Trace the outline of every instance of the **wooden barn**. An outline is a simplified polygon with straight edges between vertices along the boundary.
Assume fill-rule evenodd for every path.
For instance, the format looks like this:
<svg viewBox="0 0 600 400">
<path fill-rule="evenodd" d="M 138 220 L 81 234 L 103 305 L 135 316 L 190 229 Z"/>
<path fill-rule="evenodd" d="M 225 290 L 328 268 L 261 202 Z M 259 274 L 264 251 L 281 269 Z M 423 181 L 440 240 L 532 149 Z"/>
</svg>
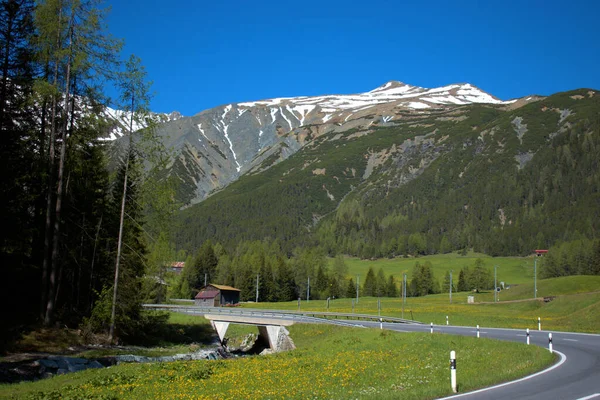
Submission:
<svg viewBox="0 0 600 400">
<path fill-rule="evenodd" d="M 209 284 L 200 290 L 200 291 L 195 298 L 195 306 L 216 307 L 237 304 L 239 303 L 240 295 L 240 290 L 232 287 L 223 285 Z"/>
</svg>

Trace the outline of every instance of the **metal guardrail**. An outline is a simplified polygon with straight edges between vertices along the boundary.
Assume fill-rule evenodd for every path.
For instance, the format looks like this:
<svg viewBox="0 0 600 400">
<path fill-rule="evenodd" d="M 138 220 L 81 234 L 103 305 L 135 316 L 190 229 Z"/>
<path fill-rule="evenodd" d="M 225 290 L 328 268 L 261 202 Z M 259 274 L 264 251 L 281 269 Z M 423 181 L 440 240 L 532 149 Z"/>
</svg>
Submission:
<svg viewBox="0 0 600 400">
<path fill-rule="evenodd" d="M 320 318 L 291 313 L 267 311 L 252 309 L 232 309 L 217 307 L 185 306 L 178 305 L 156 304 L 142 304 L 143 308 L 176 312 L 194 315 L 215 314 L 236 316 L 265 317 L 290 321 L 294 321 L 306 323 L 321 323 L 353 327 L 364 327 L 347 321 L 333 320 L 324 318 Z"/>
<path fill-rule="evenodd" d="M 245 315 L 261 317 L 279 318 L 289 320 L 302 320 L 303 322 L 326 323 L 349 326 L 357 326 L 349 322 L 351 320 L 366 320 L 376 322 L 418 324 L 423 324 L 420 322 L 395 317 L 385 316 L 379 316 L 367 314 L 342 313 L 307 311 L 265 310 L 261 309 L 214 307 L 189 306 L 162 304 L 143 304 L 143 307 L 150 309 L 163 310 L 198 315 L 209 314 L 232 315 Z M 338 318 L 346 318 L 347 322 L 342 321 Z"/>
</svg>

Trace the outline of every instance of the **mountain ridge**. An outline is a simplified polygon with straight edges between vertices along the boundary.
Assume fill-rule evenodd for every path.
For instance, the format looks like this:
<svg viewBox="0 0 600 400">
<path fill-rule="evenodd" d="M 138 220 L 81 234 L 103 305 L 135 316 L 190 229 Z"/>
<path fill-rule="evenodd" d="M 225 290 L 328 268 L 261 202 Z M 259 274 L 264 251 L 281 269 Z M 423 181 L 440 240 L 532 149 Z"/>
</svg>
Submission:
<svg viewBox="0 0 600 400">
<path fill-rule="evenodd" d="M 410 85 L 397 81 L 390 81 L 370 91 L 358 94 L 285 97 L 226 104 L 202 111 L 190 117 L 183 117 L 160 124 L 157 130 L 167 147 L 175 151 L 176 158 L 170 168 L 182 183 L 179 194 L 180 201 L 187 205 L 199 203 L 217 190 L 222 189 L 245 173 L 253 171 L 266 159 L 272 159 L 275 163 L 283 160 L 293 154 L 316 137 L 334 131 L 340 133 L 353 129 L 366 130 L 375 125 L 393 125 L 407 113 L 421 114 L 441 111 L 471 104 L 488 104 L 498 106 L 514 106 L 519 100 L 503 101 L 468 83 L 447 85 L 437 88 L 424 88 Z"/>
<path fill-rule="evenodd" d="M 181 214 L 182 229 L 178 234 L 177 247 L 192 250 L 209 238 L 230 247 L 243 240 L 277 240 L 288 250 L 317 243 L 332 255 L 338 252 L 366 257 L 426 254 L 471 248 L 493 255 L 527 254 L 533 248 L 547 248 L 559 238 L 566 240 L 581 235 L 592 237 L 599 228 L 600 158 L 599 97 L 594 90 L 582 89 L 543 98 L 532 97 L 516 109 L 510 105 L 478 104 L 433 108 L 426 113 L 403 109 L 390 123 L 370 116 L 371 126 L 318 132 L 321 126 L 301 127 L 301 131 L 313 130 L 300 149 L 284 160 L 264 159 L 241 178 Z M 285 137 L 297 137 L 299 132 L 289 132 Z"/>
</svg>

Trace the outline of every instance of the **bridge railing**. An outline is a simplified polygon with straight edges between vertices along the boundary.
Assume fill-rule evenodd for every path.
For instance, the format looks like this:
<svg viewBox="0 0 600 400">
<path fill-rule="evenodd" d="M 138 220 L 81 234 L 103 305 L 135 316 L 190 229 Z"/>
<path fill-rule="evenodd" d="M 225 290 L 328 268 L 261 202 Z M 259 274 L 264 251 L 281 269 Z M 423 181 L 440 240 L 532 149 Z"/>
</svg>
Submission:
<svg viewBox="0 0 600 400">
<path fill-rule="evenodd" d="M 377 322 L 398 323 L 421 324 L 421 322 L 388 316 L 381 316 L 366 314 L 307 311 L 271 310 L 243 308 L 211 307 L 162 304 L 143 304 L 143 307 L 150 309 L 171 311 L 197 315 L 210 314 L 233 315 L 241 315 L 260 316 L 284 319 L 301 320 L 308 323 L 310 318 L 314 318 L 315 322 L 322 323 L 325 321 L 330 321 L 339 325 L 353 325 L 350 323 L 343 323 L 339 318 L 344 318 L 348 321 L 353 320 L 364 320 Z"/>
</svg>

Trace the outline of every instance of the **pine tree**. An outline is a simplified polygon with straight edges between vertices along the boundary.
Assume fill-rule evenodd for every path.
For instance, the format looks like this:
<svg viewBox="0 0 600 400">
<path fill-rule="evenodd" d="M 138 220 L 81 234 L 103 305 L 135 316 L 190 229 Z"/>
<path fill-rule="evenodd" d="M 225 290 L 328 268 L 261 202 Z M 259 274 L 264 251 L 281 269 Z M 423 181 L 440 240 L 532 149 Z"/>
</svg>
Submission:
<svg viewBox="0 0 600 400">
<path fill-rule="evenodd" d="M 136 118 L 146 113 L 149 101 L 148 88 L 145 82 L 145 72 L 140 63 L 139 59 L 132 56 L 126 64 L 126 70 L 119 83 L 122 91 L 121 98 L 124 102 L 124 111 L 129 111 L 130 115 L 129 120 L 129 127 L 128 144 L 125 161 L 124 176 L 122 195 L 118 240 L 113 289 L 113 300 L 111 318 L 111 324 L 109 332 L 109 340 L 112 341 L 115 327 L 115 317 L 119 278 L 119 269 L 121 257 L 121 248 L 123 241 L 123 230 L 125 211 L 127 200 L 128 181 L 129 177 L 130 164 L 134 165 L 131 159 L 134 154 L 135 150 L 133 146 L 133 123 Z"/>
<path fill-rule="evenodd" d="M 600 240 L 596 240 L 594 243 L 591 257 L 590 258 L 590 273 L 594 275 L 600 275 Z"/>
<path fill-rule="evenodd" d="M 444 280 L 442 286 L 442 291 L 445 292 L 449 292 L 450 288 L 451 281 L 450 278 L 450 271 L 446 271 L 444 278 Z M 454 284 L 452 281 L 452 290 L 455 291 L 456 289 Z"/>
<path fill-rule="evenodd" d="M 364 296 L 376 296 L 377 294 L 377 280 L 374 272 L 372 267 L 369 267 L 369 269 L 365 278 L 362 291 Z"/>
<path fill-rule="evenodd" d="M 469 283 L 470 276 L 470 272 L 468 267 L 465 267 L 460 270 L 459 275 L 457 290 L 459 292 L 469 291 L 470 289 L 470 281 Z"/>
<path fill-rule="evenodd" d="M 391 273 L 388 278 L 388 280 L 386 288 L 386 296 L 389 297 L 397 297 L 398 295 L 398 289 L 394 277 Z"/>
<path fill-rule="evenodd" d="M 326 271 L 326 267 L 322 265 L 318 266 L 316 281 L 314 287 L 315 291 L 313 293 L 313 297 L 316 299 L 327 297 L 328 293 L 329 285 L 329 279 L 328 275 Z"/>
<path fill-rule="evenodd" d="M 40 165 L 43 149 L 37 130 L 35 110 L 31 106 L 31 92 L 33 84 L 33 69 L 35 65 L 32 53 L 31 39 L 33 35 L 32 15 L 33 1 L 25 0 L 3 0 L 0 4 L 0 134 L 0 207 L 2 211 L 2 222 L 0 226 L 0 262 L 3 272 L 3 278 L 0 287 L 0 300 L 4 304 L 8 304 L 16 298 L 23 298 L 22 294 L 28 291 L 38 292 L 37 259 L 39 246 L 36 241 L 38 236 L 38 207 L 43 189 Z M 3 328 L 0 333 L 0 342 L 7 343 L 5 335 L 19 334 L 18 325 L 31 322 L 32 309 L 39 307 L 36 295 L 25 296 L 19 307 L 5 307 L 3 319 Z"/>
<path fill-rule="evenodd" d="M 120 44 L 103 33 L 104 12 L 99 8 L 97 0 L 48 0 L 36 6 L 35 19 L 37 31 L 36 42 L 39 58 L 44 61 L 46 83 L 38 85 L 40 95 L 50 97 L 49 121 L 42 117 L 42 133 L 49 123 L 48 176 L 46 218 L 46 223 L 42 269 L 42 307 L 41 311 L 45 324 L 51 324 L 54 320 L 59 290 L 61 286 L 63 256 L 61 252 L 61 228 L 64 224 L 63 203 L 66 188 L 65 181 L 67 174 L 68 157 L 67 150 L 70 146 L 71 139 L 80 125 L 74 121 L 81 117 L 76 111 L 74 91 L 84 84 L 91 86 L 98 75 L 91 72 L 111 71 Z"/>
<path fill-rule="evenodd" d="M 277 293 L 278 297 L 278 301 L 288 301 L 293 300 L 297 298 L 297 293 L 295 292 L 295 288 L 293 274 L 283 257 L 278 255 L 276 263 L 277 278 L 275 284 L 278 289 Z"/>
<path fill-rule="evenodd" d="M 381 267 L 378 271 L 376 279 L 376 293 L 375 293 L 378 297 L 385 296 L 386 294 L 386 280 L 384 272 L 382 268 Z"/>
<path fill-rule="evenodd" d="M 417 262 L 413 269 L 412 279 L 410 283 L 411 294 L 414 296 L 424 296 L 428 294 L 435 293 L 440 289 L 436 290 L 436 283 L 433 277 L 432 267 L 430 262 L 425 262 L 423 265 Z"/>
<path fill-rule="evenodd" d="M 356 296 L 356 284 L 352 277 L 347 280 L 348 283 L 347 284 L 346 290 L 345 297 L 350 298 L 355 298 Z"/>
<path fill-rule="evenodd" d="M 478 259 L 475 261 L 475 265 L 470 275 L 471 279 L 471 287 L 478 292 L 481 290 L 493 288 L 493 278 L 491 272 L 483 266 L 483 260 Z"/>
</svg>

